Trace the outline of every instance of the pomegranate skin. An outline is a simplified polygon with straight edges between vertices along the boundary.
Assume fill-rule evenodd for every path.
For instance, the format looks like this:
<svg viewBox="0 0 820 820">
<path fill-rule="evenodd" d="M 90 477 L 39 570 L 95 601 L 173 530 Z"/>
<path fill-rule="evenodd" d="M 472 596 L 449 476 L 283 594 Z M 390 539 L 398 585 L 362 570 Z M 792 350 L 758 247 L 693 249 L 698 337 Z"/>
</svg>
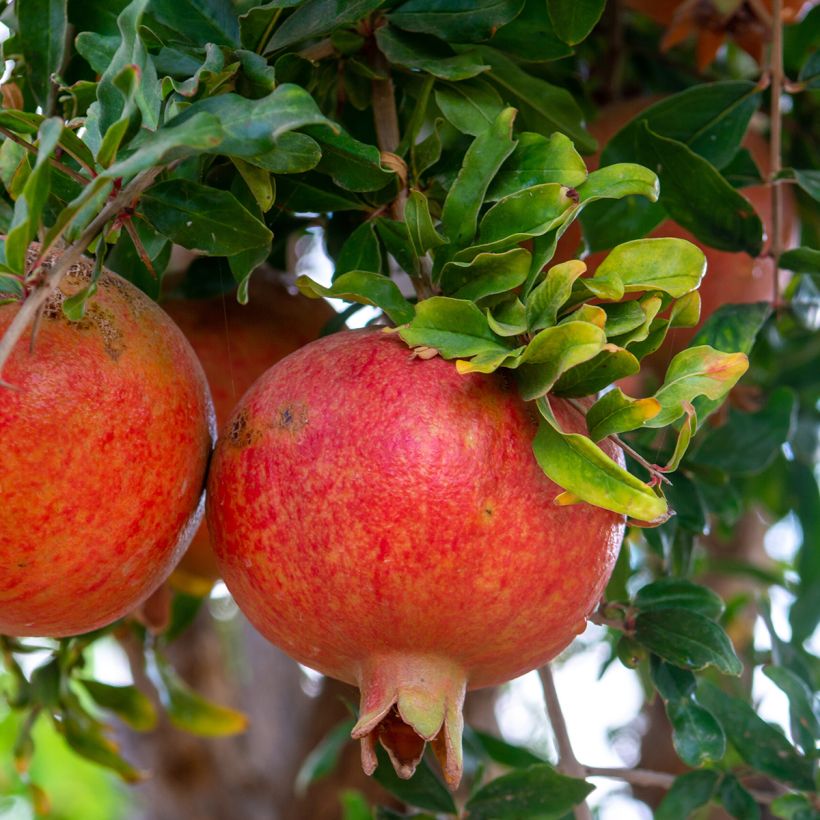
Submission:
<svg viewBox="0 0 820 820">
<path fill-rule="evenodd" d="M 218 426 L 226 422 L 238 400 L 270 366 L 301 346 L 317 338 L 322 328 L 336 313 L 327 302 L 291 294 L 283 284 L 273 277 L 266 277 L 260 270 L 251 279 L 248 305 L 240 305 L 233 294 L 204 299 L 164 299 L 162 306 L 183 332 L 199 358 L 207 378 L 213 400 Z M 170 579 L 173 585 L 192 594 L 205 594 L 220 575 L 204 520 Z"/>
<path fill-rule="evenodd" d="M 16 345 L 2 375 L 14 388 L 0 391 L 0 633 L 18 636 L 71 636 L 105 626 L 130 611 L 153 592 L 171 571 L 201 520 L 203 483 L 214 430 L 213 412 L 204 374 L 186 339 L 162 310 L 138 289 L 112 272 L 103 272 L 83 319 L 72 323 L 63 316 L 61 302 L 88 284 L 91 262 L 84 260 L 70 269 L 45 307 L 32 353 L 27 333 Z M 0 305 L 0 334 L 7 328 L 19 308 L 17 304 Z"/>
<path fill-rule="evenodd" d="M 464 690 L 503 682 L 547 662 L 581 632 L 610 575 L 623 534 L 623 517 L 585 503 L 563 508 L 552 503 L 560 489 L 543 475 L 530 449 L 537 427 L 532 406 L 521 401 L 507 376 L 459 375 L 452 361 L 417 359 L 398 337 L 374 330 L 339 333 L 304 347 L 269 370 L 242 399 L 218 443 L 209 476 L 207 514 L 223 577 L 242 610 L 265 636 L 302 663 L 362 688 L 362 712 L 354 736 L 362 737 L 365 769 L 375 768 L 374 739 L 377 733 L 403 777 L 415 766 L 386 741 L 384 720 L 395 721 L 392 706 L 398 702 L 399 715 L 446 760 L 445 775 L 452 786 L 460 776 L 460 701 Z M 584 430 L 581 413 L 560 400 L 552 401 L 557 418 L 568 433 Z M 606 441 L 602 448 L 613 458 L 622 459 L 618 448 Z"/>
</svg>

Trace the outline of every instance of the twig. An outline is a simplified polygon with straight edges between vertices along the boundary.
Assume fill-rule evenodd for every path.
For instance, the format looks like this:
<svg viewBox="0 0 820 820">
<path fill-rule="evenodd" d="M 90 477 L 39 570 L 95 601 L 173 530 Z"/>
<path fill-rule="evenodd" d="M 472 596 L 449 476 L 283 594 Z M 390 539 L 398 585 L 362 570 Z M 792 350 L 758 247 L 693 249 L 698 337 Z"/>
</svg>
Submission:
<svg viewBox="0 0 820 820">
<path fill-rule="evenodd" d="M 772 41 L 769 70 L 771 80 L 770 95 L 770 182 L 772 206 L 772 235 L 770 249 L 773 260 L 773 303 L 777 304 L 779 297 L 779 261 L 782 250 L 782 242 L 783 190 L 781 186 L 772 182 L 781 170 L 782 131 L 781 110 L 781 97 L 784 78 L 783 57 L 782 0 L 772 0 Z"/>
<path fill-rule="evenodd" d="M 384 56 L 380 51 L 376 50 L 373 60 L 373 65 L 376 70 L 384 74 L 384 78 L 377 78 L 372 81 L 372 99 L 376 134 L 378 147 L 383 152 L 395 153 L 400 143 L 400 133 L 394 88 L 389 66 Z M 406 188 L 402 186 L 396 199 L 392 205 L 393 218 L 399 221 L 403 219 L 406 199 Z"/>
<path fill-rule="evenodd" d="M 335 52 L 335 47 L 330 39 L 326 38 L 299 51 L 298 55 L 303 58 L 313 62 L 317 62 L 321 60 L 332 56 Z"/>
<path fill-rule="evenodd" d="M 90 180 L 71 168 L 62 164 L 58 160 L 53 157 L 49 157 L 49 163 L 57 170 L 73 179 L 83 185 L 87 185 Z M 36 146 L 29 142 L 21 138 L 13 132 L 3 127 L 0 127 L 0 133 L 8 139 L 20 145 L 35 156 L 38 152 Z"/>
<path fill-rule="evenodd" d="M 84 252 L 92 241 L 103 229 L 108 221 L 129 205 L 152 183 L 165 167 L 156 167 L 147 170 L 137 176 L 110 201 L 89 225 L 77 241 L 64 251 L 26 299 L 0 339 L 0 376 L 13 349 L 41 307 L 56 289 L 64 273 L 81 259 Z M 0 386 L 5 386 L 4 382 L 0 381 Z"/>
<path fill-rule="evenodd" d="M 579 763 L 573 751 L 568 731 L 556 690 L 550 665 L 546 664 L 537 671 L 542 683 L 548 716 L 554 732 L 559 756 L 558 770 L 569 776 L 582 778 L 586 776 L 586 767 Z M 576 820 L 591 820 L 592 815 L 586 801 L 575 806 L 574 813 Z"/>
</svg>

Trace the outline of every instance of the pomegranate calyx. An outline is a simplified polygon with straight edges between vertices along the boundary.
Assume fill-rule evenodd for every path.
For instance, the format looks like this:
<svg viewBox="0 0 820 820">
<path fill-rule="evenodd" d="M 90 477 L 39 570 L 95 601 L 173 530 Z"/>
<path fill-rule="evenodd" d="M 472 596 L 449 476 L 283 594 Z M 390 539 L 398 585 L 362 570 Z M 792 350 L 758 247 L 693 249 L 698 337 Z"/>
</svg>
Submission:
<svg viewBox="0 0 820 820">
<path fill-rule="evenodd" d="M 456 789 L 461 779 L 463 764 L 462 757 L 463 703 L 466 690 L 466 674 L 457 665 L 442 657 L 407 655 L 381 657 L 370 662 L 363 668 L 359 683 L 362 695 L 360 717 L 352 732 L 352 738 L 361 740 L 362 764 L 366 774 L 372 774 L 377 767 L 376 742 L 382 743 L 398 776 L 406 780 L 412 776 L 423 755 L 427 741 L 431 743 L 449 789 Z"/>
</svg>

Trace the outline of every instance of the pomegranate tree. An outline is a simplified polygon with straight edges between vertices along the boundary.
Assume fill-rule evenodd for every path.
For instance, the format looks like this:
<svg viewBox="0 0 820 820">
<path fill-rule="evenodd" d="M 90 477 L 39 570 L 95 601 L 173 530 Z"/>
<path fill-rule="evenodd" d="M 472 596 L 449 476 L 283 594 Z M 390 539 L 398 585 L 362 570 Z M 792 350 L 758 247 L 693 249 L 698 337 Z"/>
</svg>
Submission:
<svg viewBox="0 0 820 820">
<path fill-rule="evenodd" d="M 66 316 L 62 305 L 89 285 L 92 265 L 86 259 L 70 269 L 44 307 L 32 347 L 27 338 L 18 342 L 3 371 L 8 388 L 0 390 L 0 555 L 0 634 L 66 636 L 91 631 L 115 621 L 150 595 L 172 570 L 199 524 L 205 471 L 212 439 L 213 412 L 204 374 L 188 342 L 166 314 L 137 288 L 112 272 L 103 272 L 81 318 L 73 322 Z M 16 301 L 0 305 L 0 335 L 8 327 L 20 307 Z M 38 253 L 36 246 L 29 251 L 29 264 Z M 52 255 L 43 265 L 47 271 L 55 259 Z"/>
</svg>

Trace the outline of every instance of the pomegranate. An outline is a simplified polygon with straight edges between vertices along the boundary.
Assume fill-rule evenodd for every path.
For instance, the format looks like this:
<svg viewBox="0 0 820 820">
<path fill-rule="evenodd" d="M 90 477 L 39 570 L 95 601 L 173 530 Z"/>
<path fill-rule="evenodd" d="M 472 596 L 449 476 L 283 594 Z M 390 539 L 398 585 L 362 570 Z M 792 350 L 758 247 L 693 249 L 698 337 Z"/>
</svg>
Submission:
<svg viewBox="0 0 820 820">
<path fill-rule="evenodd" d="M 226 421 L 238 399 L 266 369 L 292 351 L 318 337 L 323 326 L 336 314 L 326 302 L 291 294 L 281 282 L 272 277 L 267 277 L 260 271 L 251 279 L 249 303 L 243 306 L 231 295 L 205 299 L 168 298 L 162 305 L 184 333 L 200 360 L 210 385 L 218 425 Z M 195 594 L 205 594 L 219 574 L 206 526 L 203 522 L 170 580 L 179 589 Z"/>
<path fill-rule="evenodd" d="M 376 768 L 375 743 L 381 741 L 400 776 L 409 778 L 430 740 L 451 788 L 461 779 L 461 708 L 465 690 L 504 682 L 550 660 L 584 629 L 586 616 L 597 605 L 614 563 L 624 530 L 623 517 L 585 503 L 563 508 L 552 501 L 560 491 L 537 466 L 531 447 L 537 424 L 533 405 L 522 402 L 509 375 L 459 375 L 451 361 L 417 359 L 398 337 L 374 330 L 342 332 L 307 345 L 270 369 L 241 400 L 217 445 L 208 484 L 208 518 L 223 577 L 241 608 L 261 632 L 300 662 L 361 689 L 361 711 L 352 735 L 362 741 L 363 766 L 369 774 Z M 567 431 L 585 431 L 582 414 L 564 401 L 552 399 L 556 416 Z M 613 458 L 622 459 L 618 447 L 607 441 L 601 447 Z"/>
<path fill-rule="evenodd" d="M 66 636 L 90 631 L 113 622 L 149 596 L 171 571 L 201 520 L 203 483 L 214 430 L 213 412 L 204 373 L 184 336 L 154 302 L 118 275 L 105 271 L 81 321 L 70 321 L 63 315 L 62 302 L 89 284 L 91 263 L 86 259 L 69 270 L 44 309 L 32 350 L 26 337 L 16 345 L 2 375 L 13 386 L 0 392 L 0 633 L 18 636 Z M 8 327 L 19 308 L 19 303 L 0 305 L 0 334 Z M 30 264 L 38 249 L 29 250 Z"/>
</svg>

